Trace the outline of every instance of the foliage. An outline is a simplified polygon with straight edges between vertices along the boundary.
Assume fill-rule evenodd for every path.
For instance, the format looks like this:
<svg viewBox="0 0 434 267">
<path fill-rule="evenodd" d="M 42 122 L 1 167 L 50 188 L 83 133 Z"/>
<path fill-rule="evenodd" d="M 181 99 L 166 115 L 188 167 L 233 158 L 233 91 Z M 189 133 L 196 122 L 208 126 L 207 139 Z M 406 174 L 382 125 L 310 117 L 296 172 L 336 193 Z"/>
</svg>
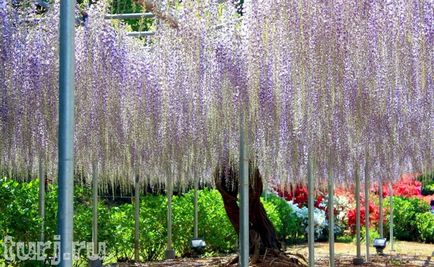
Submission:
<svg viewBox="0 0 434 267">
<path fill-rule="evenodd" d="M 308 194 L 307 187 L 301 184 L 296 184 L 294 189 L 292 185 L 289 190 L 282 190 L 278 187 L 275 189 L 277 194 L 282 197 L 288 201 L 292 201 L 300 205 L 300 207 L 303 205 L 307 205 L 308 198 Z"/>
<path fill-rule="evenodd" d="M 434 243 L 434 214 L 430 212 L 424 212 L 426 213 L 421 213 L 416 215 L 416 226 L 421 240 L 425 242 L 427 242 Z"/>
<path fill-rule="evenodd" d="M 268 215 L 274 226 L 281 241 L 285 242 L 287 244 L 292 244 L 296 243 L 303 238 L 304 233 L 304 229 L 301 223 L 301 219 L 297 217 L 294 211 L 291 207 L 285 200 L 274 194 L 270 194 L 265 198 L 263 198 L 263 202 Z M 277 217 L 273 215 L 273 211 L 277 211 Z M 269 203 L 274 204 L 271 206 L 266 204 Z"/>
<path fill-rule="evenodd" d="M 40 221 L 38 213 L 38 196 L 39 184 L 37 180 L 29 182 L 19 182 L 9 179 L 0 179 L 0 203 L 6 203 L 0 207 L 0 236 L 10 235 L 16 240 L 25 242 L 39 240 L 40 227 Z M 100 200 L 98 208 L 98 232 L 99 240 L 105 242 L 110 261 L 133 259 L 134 229 L 134 207 L 130 203 L 112 207 Z M 199 236 L 207 240 L 207 253 L 226 253 L 235 251 L 237 237 L 226 215 L 220 194 L 215 190 L 206 189 L 199 191 Z M 141 198 L 140 225 L 140 254 L 143 260 L 158 260 L 163 258 L 167 240 L 167 197 L 162 195 L 146 195 Z M 173 197 L 173 245 L 178 256 L 189 253 L 190 247 L 190 241 L 193 237 L 193 190 L 182 195 Z M 74 195 L 74 241 L 92 241 L 92 227 L 91 191 L 87 188 L 76 185 Z M 46 196 L 46 210 L 45 235 L 47 240 L 52 240 L 56 231 L 57 191 L 55 186 L 50 186 Z M 274 209 L 274 222 L 278 216 L 274 206 L 270 204 L 266 207 L 271 213 Z M 82 260 L 87 255 L 81 254 Z M 1 245 L 0 250 L 1 256 L 3 251 Z"/>
<path fill-rule="evenodd" d="M 112 0 L 110 4 L 111 13 L 113 14 L 134 13 L 141 13 L 146 11 L 144 10 L 143 10 L 142 6 L 138 4 L 131 0 Z M 125 19 L 124 21 L 130 26 L 133 31 L 147 31 L 151 28 L 153 21 L 153 19 L 147 18 L 144 18 L 140 19 Z"/>
<path fill-rule="evenodd" d="M 28 182 L 19 182 L 4 177 L 0 179 L 0 240 L 7 236 L 11 236 L 14 241 L 28 242 L 40 240 L 41 222 L 39 216 L 38 207 L 39 181 L 35 180 Z M 57 195 L 53 186 L 48 186 L 46 192 L 45 215 L 45 239 L 52 240 L 56 231 Z M 4 255 L 3 246 L 0 246 L 0 255 Z M 26 266 L 39 266 L 33 262 Z M 0 264 L 2 261 L 0 256 Z"/>
<path fill-rule="evenodd" d="M 422 190 L 422 194 L 425 195 L 430 195 L 434 194 L 434 181 L 430 181 L 432 182 L 428 182 L 423 185 Z"/>
<path fill-rule="evenodd" d="M 207 250 L 210 251 L 222 252 L 226 253 L 235 251 L 237 244 L 236 245 L 237 238 L 236 234 L 227 216 L 223 205 L 223 201 L 220 194 L 217 190 L 204 189 L 199 192 L 199 199 L 198 203 L 199 207 L 199 236 L 204 238 L 207 243 Z M 191 214 L 189 218 L 193 218 Z"/>
<path fill-rule="evenodd" d="M 422 183 L 422 194 L 426 196 L 427 195 L 434 195 L 434 171 L 431 171 L 417 177 L 418 181 L 421 181 Z"/>
<path fill-rule="evenodd" d="M 274 190 L 276 194 L 287 200 L 292 209 L 300 221 L 300 225 L 306 228 L 304 234 L 307 230 L 307 208 L 308 194 L 306 186 L 298 184 L 295 187 L 291 186 L 289 191 L 281 190 L 279 185 L 274 185 Z M 328 198 L 321 191 L 315 191 L 316 194 L 314 203 L 315 209 L 314 208 L 315 231 L 315 238 L 320 241 L 328 239 L 329 230 L 328 229 Z M 335 196 L 334 215 L 335 213 L 335 223 L 334 232 L 335 236 L 340 235 L 347 226 L 347 215 L 348 211 L 351 207 L 349 199 L 344 194 L 340 194 L 344 191 L 340 190 Z M 349 193 L 346 190 L 345 193 Z"/>
<path fill-rule="evenodd" d="M 373 244 L 374 239 L 379 238 L 380 238 L 380 236 L 379 232 L 375 229 L 371 227 L 369 229 L 369 244 Z M 366 242 L 366 227 L 362 226 L 364 227 L 361 227 L 361 238 L 362 242 Z"/>
<path fill-rule="evenodd" d="M 351 243 L 353 241 L 354 237 L 353 235 L 345 234 L 343 235 L 337 236 L 336 238 L 336 242 L 345 243 Z"/>
<path fill-rule="evenodd" d="M 395 194 L 400 196 L 394 196 L 394 232 L 395 238 L 402 240 L 415 240 L 428 242 L 429 232 L 419 229 L 416 225 L 415 221 L 417 216 L 430 210 L 428 205 L 434 196 L 421 196 L 421 183 L 415 179 L 415 174 L 403 174 L 399 180 L 392 185 Z M 339 187 L 335 189 L 334 207 L 335 219 L 335 234 L 338 239 L 341 233 L 355 235 L 355 223 L 356 217 L 354 195 L 352 188 L 343 188 Z M 306 228 L 307 224 L 306 189 L 301 185 L 295 187 L 293 192 L 289 193 L 279 190 L 279 185 L 274 185 L 276 193 L 287 199 L 292 199 L 293 209 L 302 221 L 302 225 Z M 317 193 L 315 206 L 316 238 L 326 239 L 328 235 L 328 225 L 327 215 L 325 221 L 320 220 L 322 212 L 316 210 L 318 208 L 327 211 L 327 198 Z M 371 233 L 370 237 L 376 237 L 376 232 L 372 230 L 379 224 L 379 216 L 378 195 L 372 194 L 370 198 L 369 206 Z M 390 209 L 388 196 L 384 200 L 385 218 L 385 233 L 389 233 L 388 226 L 389 217 L 386 211 Z M 365 221 L 365 201 L 362 195 L 360 208 L 361 222 L 363 225 Z M 424 225 L 423 229 L 429 228 L 430 223 L 421 220 L 428 220 L 429 216 L 425 215 L 420 218 L 419 225 Z M 383 185 L 383 196 L 387 196 L 388 191 L 387 185 Z M 378 186 L 373 186 L 374 193 L 378 193 Z M 424 234 L 422 238 L 422 230 Z M 300 200 L 300 203 L 295 202 Z"/>
<path fill-rule="evenodd" d="M 9 235 L 25 242 L 27 241 L 34 240 L 39 238 L 38 233 L 40 225 L 40 221 L 38 218 L 38 184 L 36 180 L 28 183 L 20 183 L 13 180 L 2 178 L 0 180 L 0 203 L 2 204 L 0 207 L 0 235 L 2 236 Z"/>
<path fill-rule="evenodd" d="M 417 230 L 416 219 L 417 214 L 422 213 L 428 212 L 430 208 L 428 204 L 422 200 L 418 198 L 393 197 L 394 235 L 397 239 L 402 240 L 406 240 L 411 241 L 419 239 L 418 228 Z M 385 206 L 390 210 L 390 199 L 386 197 L 385 202 Z M 388 227 L 389 215 L 386 218 L 387 223 L 385 224 L 386 228 Z M 386 229 L 386 234 L 388 231 Z"/>
<path fill-rule="evenodd" d="M 393 183 L 392 188 L 394 197 L 395 196 L 409 197 L 421 196 L 422 190 L 422 183 L 416 179 L 416 174 L 414 173 L 406 173 L 402 175 L 401 175 L 400 179 Z M 383 197 L 389 196 L 390 194 L 388 186 L 388 184 L 383 184 Z M 377 185 L 376 191 L 378 192 L 378 187 Z"/>
<path fill-rule="evenodd" d="M 35 180 L 29 182 L 23 183 L 18 182 L 11 179 L 4 178 L 0 178 L 0 237 L 2 238 L 7 235 L 11 236 L 16 240 L 27 242 L 37 240 L 40 238 L 41 221 L 38 214 L 38 203 L 39 182 Z M 46 192 L 46 202 L 45 207 L 46 211 L 45 224 L 46 224 L 45 233 L 46 238 L 52 238 L 55 232 L 57 204 L 55 204 L 57 200 L 57 195 L 53 190 L 51 185 Z M 0 250 L 4 249 L 1 246 Z"/>
<path fill-rule="evenodd" d="M 223 253 L 234 252 L 236 248 L 236 244 L 237 236 L 226 214 L 220 193 L 216 190 L 205 189 L 198 192 L 198 231 L 199 237 L 204 239 L 207 245 L 206 252 L 211 253 Z M 194 209 L 193 205 L 194 195 L 194 191 L 192 190 L 182 195 L 173 198 L 173 217 L 174 247 L 179 256 L 190 253 L 190 241 L 193 237 L 194 225 Z M 166 214 L 163 214 L 162 218 L 165 222 Z M 165 234 L 162 238 L 165 240 Z"/>
<path fill-rule="evenodd" d="M 2 179 L 0 189 L 1 203 L 9 203 L 4 206 L 0 206 L 1 215 L 0 228 L 2 236 L 9 234 L 17 240 L 29 241 L 38 240 L 40 228 L 38 216 L 38 191 L 39 185 L 37 180 L 23 183 L 8 179 Z M 219 192 L 215 190 L 205 189 L 199 191 L 199 237 L 203 238 L 207 244 L 206 253 L 210 254 L 235 252 L 237 237 L 232 226 L 227 217 Z M 106 242 L 107 252 L 112 260 L 133 259 L 134 227 L 134 206 L 130 203 L 117 206 L 110 206 L 100 200 L 98 208 L 98 232 L 99 240 Z M 155 260 L 162 259 L 166 248 L 167 236 L 167 197 L 162 195 L 146 195 L 141 198 L 140 227 L 140 254 L 143 260 Z M 190 241 L 193 236 L 193 204 L 194 192 L 190 191 L 181 195 L 173 197 L 173 245 L 178 257 L 190 253 Z M 262 199 L 264 207 L 280 238 L 287 243 L 296 243 L 303 235 L 304 229 L 301 225 L 301 221 L 296 215 L 286 201 L 274 195 Z M 91 192 L 88 188 L 76 185 L 74 195 L 74 240 L 81 241 L 92 241 L 91 227 L 92 223 Z M 46 196 L 46 205 L 47 209 L 45 226 L 47 239 L 51 241 L 56 230 L 57 195 L 55 186 L 50 186 Z"/>
<path fill-rule="evenodd" d="M 314 220 L 315 236 L 315 240 L 322 240 L 326 238 L 325 234 L 328 226 L 328 222 L 326 219 L 326 215 L 325 210 L 318 208 L 314 207 Z M 307 233 L 308 229 L 308 208 L 305 206 L 301 207 L 301 208 L 296 204 L 289 200 L 288 204 L 294 212 L 299 219 L 301 220 L 301 224 L 303 228 L 305 233 Z"/>
<path fill-rule="evenodd" d="M 408 176 L 403 175 L 403 177 L 397 182 L 393 184 L 393 189 L 394 195 L 402 196 L 407 197 L 420 196 L 421 194 L 421 182 L 420 182 L 416 180 L 414 175 L 406 175 Z"/>
<path fill-rule="evenodd" d="M 340 187 L 335 189 L 334 205 L 335 213 L 335 224 L 340 226 L 341 230 L 345 230 L 349 228 L 348 218 L 348 214 L 355 206 L 354 195 L 352 191 L 347 188 L 344 188 Z"/>
<path fill-rule="evenodd" d="M 379 207 L 372 202 L 369 202 L 369 216 L 370 226 L 376 226 L 379 220 Z M 348 211 L 348 225 L 354 234 L 356 222 L 356 210 L 355 208 L 353 209 Z M 366 212 L 364 200 L 362 202 L 361 200 L 360 213 L 360 219 L 361 223 L 364 223 L 365 221 L 366 216 Z"/>
<path fill-rule="evenodd" d="M 0 184 L 0 236 L 8 235 L 13 236 L 14 240 L 31 241 L 39 239 L 40 223 L 38 216 L 38 194 L 39 184 L 37 180 L 29 182 L 18 182 L 10 179 L 2 178 Z M 104 201 L 100 201 L 98 206 L 99 240 L 106 242 L 108 257 L 105 262 L 133 259 L 134 230 L 134 205 L 130 203 L 114 206 L 107 205 Z M 203 238 L 207 244 L 205 254 L 210 255 L 218 253 L 230 253 L 235 251 L 237 237 L 232 226 L 227 217 L 219 192 L 211 189 L 199 190 L 199 237 Z M 140 254 L 143 260 L 149 261 L 162 259 L 166 248 L 167 236 L 167 197 L 163 195 L 146 195 L 141 197 L 140 228 Z M 430 214 L 428 204 L 421 199 L 415 198 L 394 197 L 394 218 L 396 238 L 403 240 L 420 240 L 426 242 L 433 242 L 434 215 Z M 307 225 L 307 208 L 287 201 L 275 195 L 271 194 L 261 199 L 268 216 L 273 224 L 280 239 L 288 244 L 296 243 L 302 239 Z M 173 246 L 178 256 L 190 255 L 190 241 L 193 236 L 193 204 L 194 192 L 190 191 L 173 197 Z M 87 187 L 76 186 L 74 194 L 74 240 L 81 241 L 91 241 L 92 212 L 91 207 L 91 192 Z M 56 186 L 50 185 L 47 190 L 46 201 L 46 210 L 45 233 L 47 240 L 52 240 L 56 230 L 57 194 Z M 328 223 L 324 208 L 327 199 L 323 199 L 315 210 L 316 238 L 327 237 L 327 227 Z M 336 236 L 338 241 L 348 241 L 352 238 L 347 235 L 343 237 Z M 371 228 L 370 236 L 371 240 L 379 234 Z M 383 206 L 389 208 L 388 197 Z M 362 227 L 362 238 L 364 238 L 364 231 Z M 0 255 L 4 247 L 0 246 Z M 86 255 L 81 255 L 83 260 Z"/>
<path fill-rule="evenodd" d="M 205 189 L 200 191 L 198 203 L 199 211 L 199 237 L 204 238 L 207 244 L 206 253 L 232 252 L 235 250 L 237 237 L 226 215 L 220 195 L 216 190 Z M 167 197 L 162 195 L 146 195 L 141 198 L 140 223 L 140 254 L 143 260 L 149 261 L 162 259 L 166 250 L 167 238 Z M 132 203 L 110 208 L 110 218 L 104 230 L 99 230 L 108 233 L 106 241 L 109 254 L 113 255 L 114 259 L 133 259 L 134 225 L 134 208 Z M 190 253 L 190 241 L 193 237 L 193 202 L 194 192 L 190 191 L 186 193 L 173 198 L 172 206 L 173 212 L 173 247 L 178 257 L 182 256 Z"/>
</svg>

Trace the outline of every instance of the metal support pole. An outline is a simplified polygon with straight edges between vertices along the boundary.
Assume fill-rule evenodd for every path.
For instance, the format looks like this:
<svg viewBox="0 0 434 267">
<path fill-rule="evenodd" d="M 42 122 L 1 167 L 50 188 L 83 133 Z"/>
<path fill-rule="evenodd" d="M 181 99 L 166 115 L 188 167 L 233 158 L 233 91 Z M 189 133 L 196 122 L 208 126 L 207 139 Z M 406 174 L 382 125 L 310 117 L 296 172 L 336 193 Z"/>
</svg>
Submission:
<svg viewBox="0 0 434 267">
<path fill-rule="evenodd" d="M 198 185 L 199 183 L 197 175 L 195 178 L 194 187 L 194 238 L 197 239 L 198 237 Z"/>
<path fill-rule="evenodd" d="M 361 255 L 360 236 L 360 179 L 358 171 L 357 170 L 356 177 L 356 187 L 355 191 L 356 205 L 356 238 L 357 252 L 357 256 L 359 259 Z"/>
<path fill-rule="evenodd" d="M 370 185 L 367 162 L 365 164 L 365 233 L 366 253 L 366 262 L 369 262 L 369 248 L 370 244 L 369 225 L 369 215 L 370 217 L 369 208 L 369 189 Z"/>
<path fill-rule="evenodd" d="M 309 267 L 315 267 L 314 246 L 314 193 L 313 195 L 314 187 L 314 183 L 313 164 L 311 156 L 309 156 L 308 163 L 308 244 L 309 258 L 309 262 L 308 260 Z"/>
<path fill-rule="evenodd" d="M 135 178 L 135 196 L 134 201 L 135 213 L 134 218 L 135 222 L 134 235 L 134 252 L 135 262 L 139 262 L 140 258 L 139 256 L 140 246 L 140 228 L 139 230 L 140 224 L 140 220 L 139 222 L 140 216 L 140 187 L 139 178 L 137 175 Z"/>
<path fill-rule="evenodd" d="M 95 160 L 92 164 L 92 234 L 93 254 L 91 258 L 89 258 L 89 267 L 102 267 L 102 261 L 99 256 L 98 245 L 98 165 Z"/>
<path fill-rule="evenodd" d="M 61 238 L 59 259 L 60 267 L 72 267 L 73 215 L 73 201 L 74 149 L 73 145 L 74 129 L 74 93 L 75 59 L 74 55 L 75 7 L 75 0 L 64 0 L 60 2 L 60 34 L 59 38 L 60 46 L 59 51 L 60 55 L 59 84 L 59 111 L 58 166 L 58 232 Z"/>
<path fill-rule="evenodd" d="M 239 239 L 240 243 L 240 267 L 249 267 L 249 164 L 248 155 L 246 127 L 244 124 L 245 120 L 242 111 L 240 117 L 240 154 L 239 158 L 240 162 L 240 189 L 239 187 L 240 193 L 240 235 Z"/>
<path fill-rule="evenodd" d="M 393 203 L 393 190 L 392 185 L 393 184 L 389 183 L 390 207 L 390 221 L 389 219 L 390 227 L 390 237 L 391 251 L 394 251 L 394 244 L 393 229 L 394 225 L 393 220 L 393 208 L 394 210 Z"/>
<path fill-rule="evenodd" d="M 333 173 L 332 164 L 330 164 L 328 174 L 328 205 L 329 227 L 329 259 L 330 257 L 329 263 L 329 267 L 334 267 L 335 265 L 334 243 L 335 236 L 334 231 L 334 215 L 335 217 L 334 210 L 334 186 Z"/>
<path fill-rule="evenodd" d="M 383 224 L 384 220 L 383 205 L 383 185 L 382 180 L 380 177 L 379 186 L 379 223 L 379 230 L 380 238 L 384 238 L 384 229 Z"/>
<path fill-rule="evenodd" d="M 145 31 L 143 32 L 127 32 L 127 36 L 132 37 L 142 37 L 151 36 L 155 35 L 155 32 Z"/>
<path fill-rule="evenodd" d="M 41 242 L 44 242 L 45 236 L 44 238 L 45 232 L 45 177 L 42 157 L 39 162 L 39 215 L 41 220 L 40 239 Z"/>
<path fill-rule="evenodd" d="M 154 14 L 150 12 L 145 12 L 147 13 L 133 13 L 115 14 L 106 14 L 104 17 L 104 19 L 136 19 L 149 18 L 153 18 L 154 16 Z"/>
<path fill-rule="evenodd" d="M 97 164 L 95 161 L 92 165 L 92 194 L 93 198 L 92 205 L 92 235 L 93 249 L 93 253 L 94 255 L 98 255 L 98 181 L 97 179 L 98 175 Z"/>
<path fill-rule="evenodd" d="M 139 32 L 128 32 L 127 31 L 126 36 L 133 37 L 142 37 L 151 36 L 155 35 L 155 32 L 147 31 L 143 31 Z"/>
<path fill-rule="evenodd" d="M 363 258 L 361 258 L 361 245 L 360 224 L 360 179 L 358 169 L 358 165 L 356 165 L 355 170 L 355 178 L 356 182 L 355 189 L 356 212 L 356 258 L 353 259 L 353 264 L 355 265 L 359 265 L 363 264 Z"/>
<path fill-rule="evenodd" d="M 169 177 L 168 176 L 167 189 L 168 198 L 167 215 L 167 236 L 168 234 L 167 249 L 165 255 L 166 259 L 174 259 L 175 257 L 175 252 L 172 247 L 172 207 L 173 187 L 173 180 Z"/>
</svg>

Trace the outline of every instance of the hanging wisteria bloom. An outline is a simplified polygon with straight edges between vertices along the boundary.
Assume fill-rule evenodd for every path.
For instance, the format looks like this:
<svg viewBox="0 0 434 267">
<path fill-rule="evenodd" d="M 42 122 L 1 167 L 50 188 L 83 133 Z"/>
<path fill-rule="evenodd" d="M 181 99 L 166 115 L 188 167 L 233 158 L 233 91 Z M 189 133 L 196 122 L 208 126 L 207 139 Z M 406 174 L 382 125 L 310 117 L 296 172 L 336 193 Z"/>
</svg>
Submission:
<svg viewBox="0 0 434 267">
<path fill-rule="evenodd" d="M 285 184 L 305 182 L 309 155 L 315 162 L 315 172 L 318 184 L 326 179 L 328 170 L 333 169 L 337 182 L 343 184 L 353 181 L 356 167 L 362 177 L 366 170 L 373 178 L 392 179 L 405 171 L 423 171 L 433 167 L 434 151 L 434 3 L 430 0 L 409 1 L 365 2 L 338 0 L 333 2 L 316 0 L 296 1 L 249 0 L 244 2 L 243 17 L 237 13 L 237 7 L 225 2 L 208 0 L 204 1 L 184 1 L 169 13 L 176 19 L 177 27 L 161 21 L 151 42 L 127 37 L 125 25 L 103 19 L 108 10 L 103 1 L 90 6 L 83 20 L 81 11 L 77 10 L 75 54 L 76 58 L 76 94 L 75 173 L 89 178 L 93 164 L 97 164 L 104 190 L 117 183 L 127 192 L 137 176 L 141 182 L 157 186 L 170 181 L 185 189 L 197 178 L 208 184 L 213 185 L 212 170 L 227 161 L 238 162 L 239 125 L 241 113 L 246 119 L 250 158 L 259 168 L 266 182 L 272 180 Z M 58 32 L 59 2 L 55 2 L 45 14 L 36 14 L 33 8 L 15 8 L 9 0 L 0 1 L 0 168 L 11 176 L 30 179 L 37 174 L 37 164 L 44 163 L 50 176 L 57 174 Z"/>
</svg>

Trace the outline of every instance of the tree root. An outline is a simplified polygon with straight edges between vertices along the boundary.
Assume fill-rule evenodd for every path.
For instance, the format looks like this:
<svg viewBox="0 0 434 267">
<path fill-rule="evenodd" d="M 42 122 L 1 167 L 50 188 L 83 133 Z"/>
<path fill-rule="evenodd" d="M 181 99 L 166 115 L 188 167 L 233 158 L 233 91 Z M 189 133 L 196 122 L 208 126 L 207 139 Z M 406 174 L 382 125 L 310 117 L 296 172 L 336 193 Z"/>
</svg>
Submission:
<svg viewBox="0 0 434 267">
<path fill-rule="evenodd" d="M 267 249 L 263 255 L 252 256 L 250 260 L 250 266 L 255 267 L 266 267 L 270 266 L 275 267 L 304 267 L 308 266 L 307 260 L 303 255 L 296 253 L 282 252 L 278 250 L 273 249 L 272 251 Z M 238 266 L 239 257 L 237 256 L 230 261 L 224 266 L 231 267 Z"/>
</svg>

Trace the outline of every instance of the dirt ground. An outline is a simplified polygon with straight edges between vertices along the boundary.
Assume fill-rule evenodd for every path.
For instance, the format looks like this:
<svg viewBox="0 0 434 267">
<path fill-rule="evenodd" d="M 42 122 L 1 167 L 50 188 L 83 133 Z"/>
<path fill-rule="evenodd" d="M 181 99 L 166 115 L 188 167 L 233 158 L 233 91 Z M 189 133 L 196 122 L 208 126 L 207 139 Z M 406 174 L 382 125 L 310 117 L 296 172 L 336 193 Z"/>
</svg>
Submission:
<svg viewBox="0 0 434 267">
<path fill-rule="evenodd" d="M 410 267 L 415 266 L 434 267 L 434 244 L 429 244 L 401 241 L 394 242 L 394 251 L 392 251 L 389 243 L 384 251 L 385 255 L 381 256 L 376 255 L 375 249 L 371 246 L 369 249 L 370 258 L 369 263 L 366 263 L 362 266 L 373 266 L 377 267 L 384 266 L 405 266 Z M 352 261 L 356 253 L 356 248 L 354 243 L 336 243 L 335 246 L 336 266 L 341 266 L 345 267 L 349 266 L 353 266 Z M 315 266 L 323 267 L 329 265 L 329 248 L 328 243 L 319 243 L 315 245 L 315 254 L 316 262 Z M 307 246 L 297 246 L 290 248 L 290 251 L 300 253 L 307 256 Z M 362 257 L 366 257 L 366 245 L 362 243 L 361 251 Z"/>
<path fill-rule="evenodd" d="M 394 245 L 394 251 L 391 251 L 390 244 L 388 244 L 384 252 L 387 255 L 381 256 L 376 255 L 375 248 L 370 247 L 370 261 L 361 266 L 383 267 L 396 266 L 416 267 L 414 266 L 430 267 L 434 267 L 434 244 L 425 244 L 413 242 L 397 241 Z M 120 267 L 134 266 L 143 267 L 165 267 L 169 266 L 182 267 L 217 266 L 224 266 L 237 255 L 226 255 L 228 256 L 193 259 L 187 258 L 181 258 L 173 260 L 167 260 L 162 262 L 158 262 L 130 265 L 117 265 Z M 351 262 L 356 252 L 356 248 L 354 243 L 335 243 L 336 266 L 343 267 L 355 266 Z M 315 246 L 315 266 L 321 267 L 325 267 L 329 265 L 328 248 L 328 243 L 317 243 Z M 299 253 L 306 256 L 308 250 L 306 245 L 290 246 L 287 250 L 293 253 Z M 362 243 L 362 256 L 365 257 L 366 253 L 366 246 Z"/>
</svg>

